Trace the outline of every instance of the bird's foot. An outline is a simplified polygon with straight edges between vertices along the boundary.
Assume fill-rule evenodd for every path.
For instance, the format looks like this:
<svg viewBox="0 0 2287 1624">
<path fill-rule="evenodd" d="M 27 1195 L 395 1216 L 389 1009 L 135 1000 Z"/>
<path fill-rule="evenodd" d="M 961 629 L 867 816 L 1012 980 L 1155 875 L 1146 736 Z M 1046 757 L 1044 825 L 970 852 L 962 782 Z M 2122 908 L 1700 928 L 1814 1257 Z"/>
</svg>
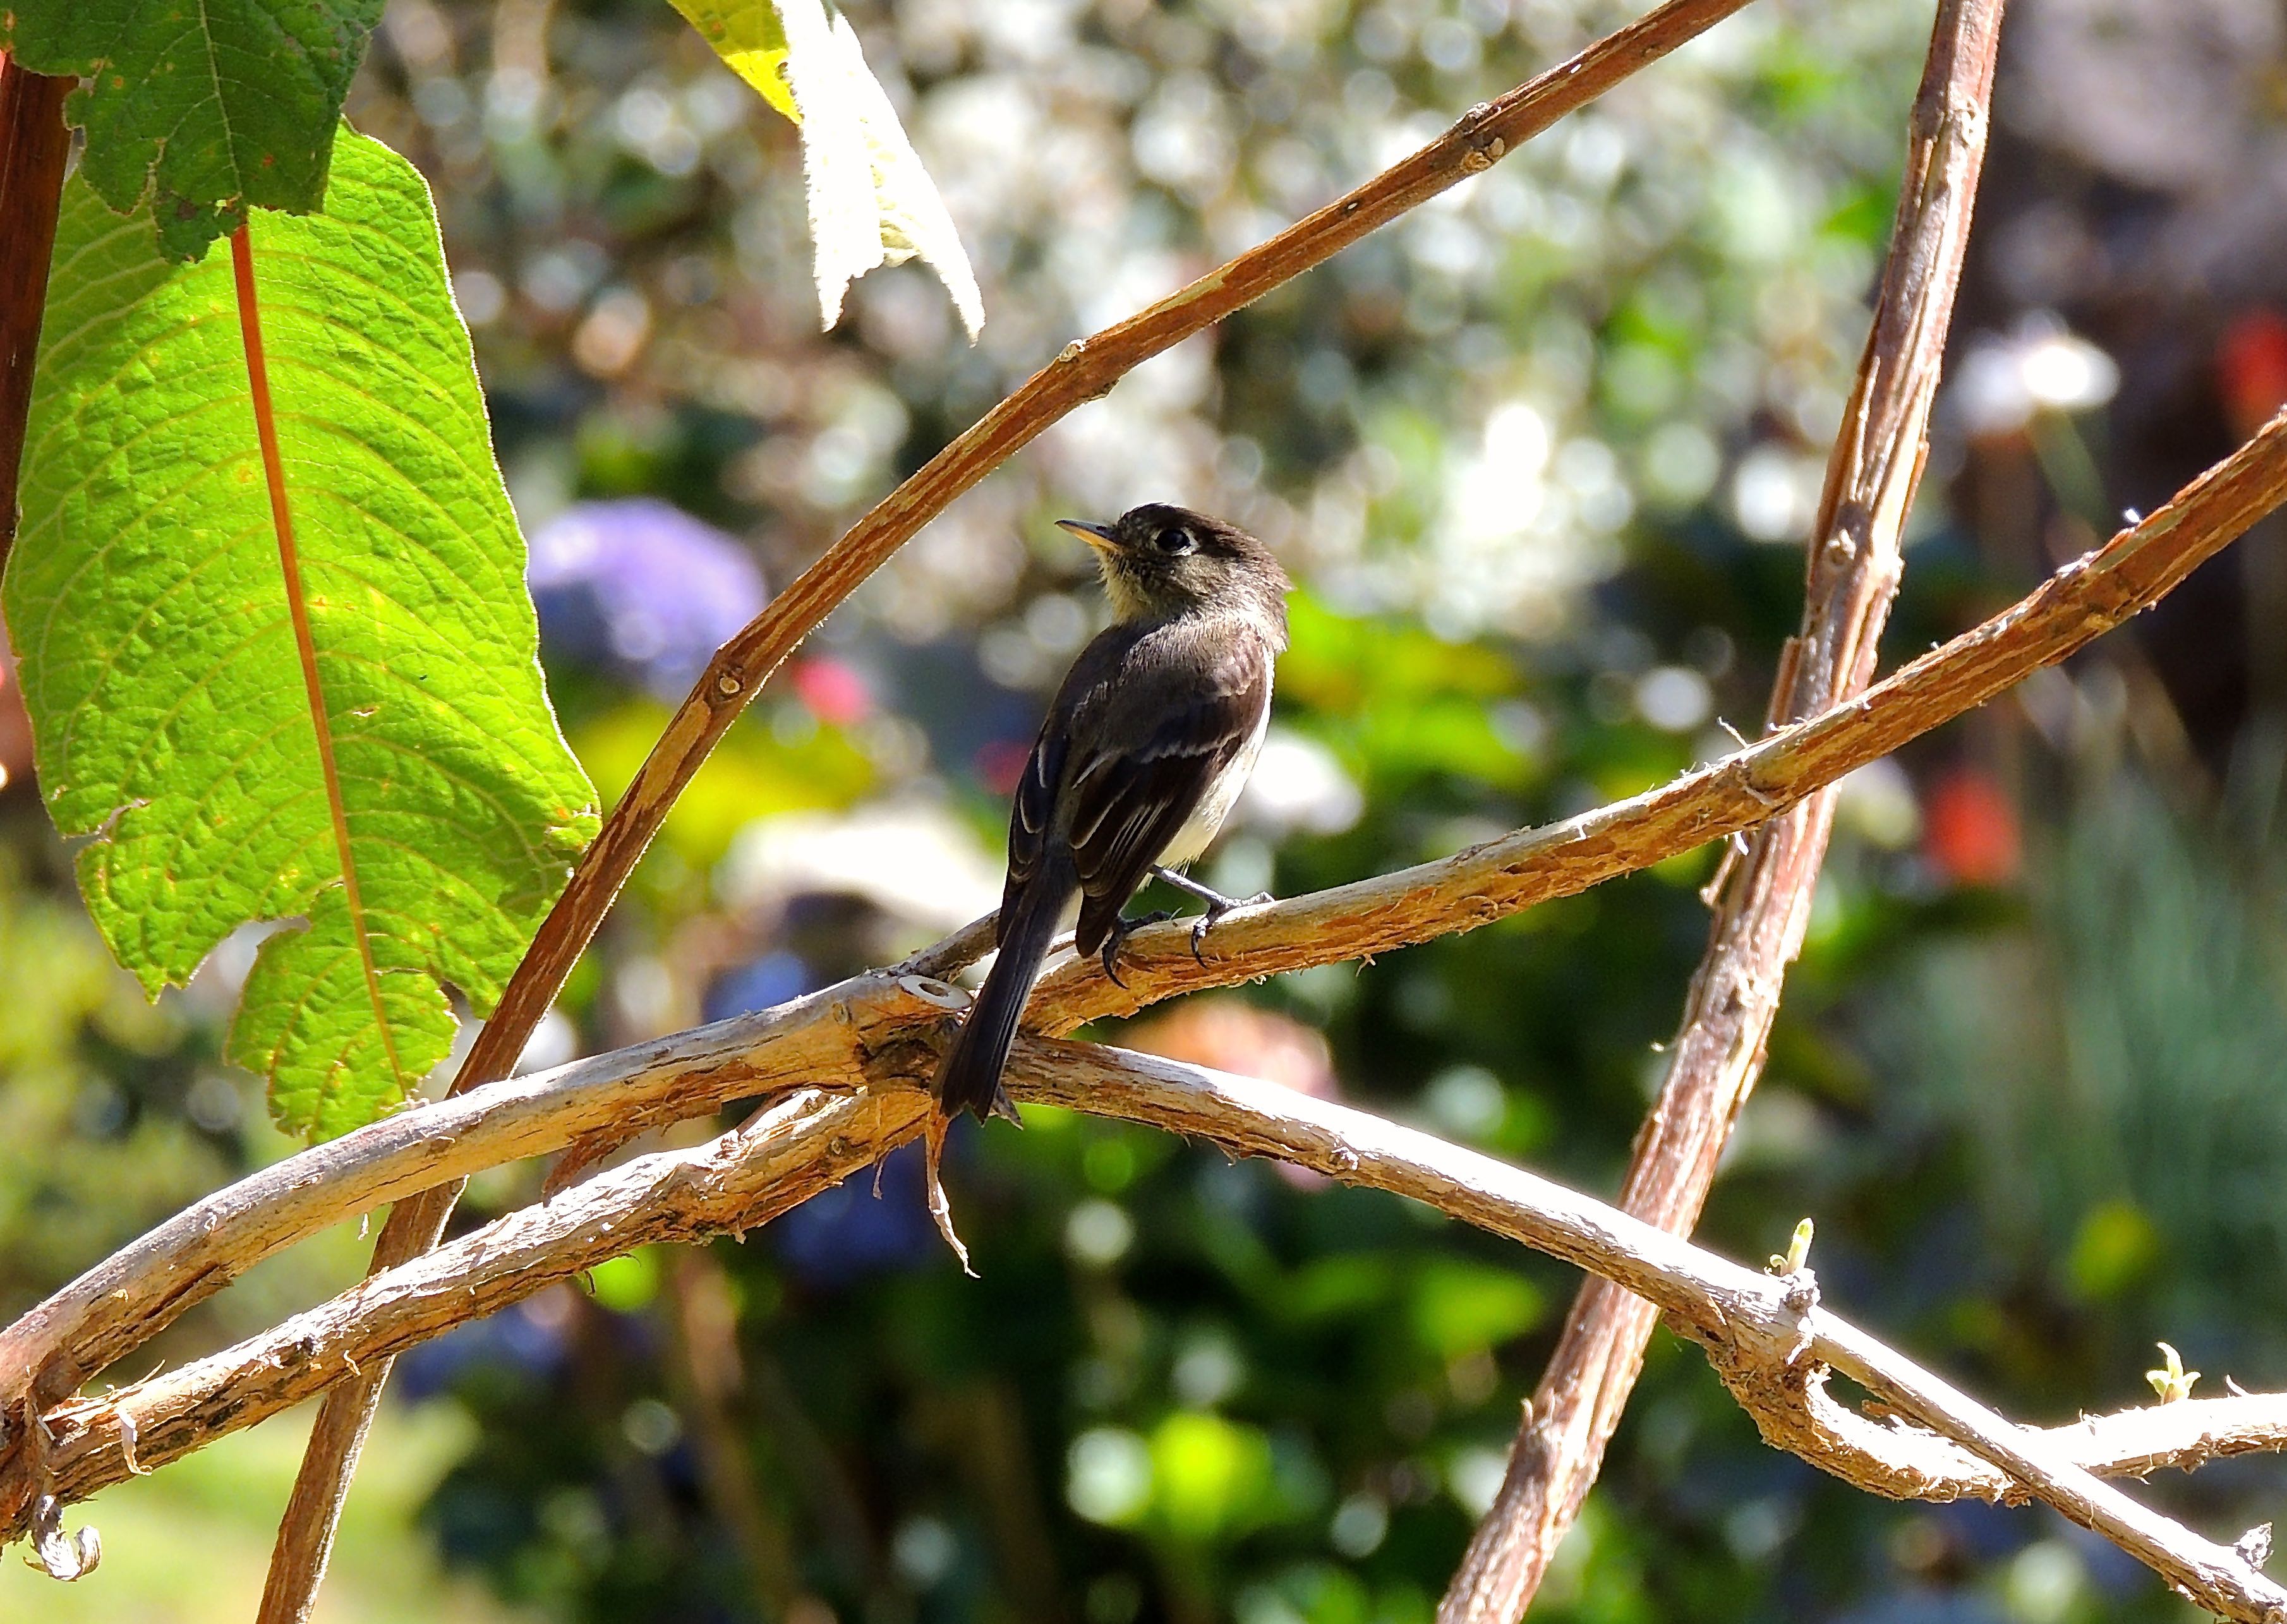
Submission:
<svg viewBox="0 0 2287 1624">
<path fill-rule="evenodd" d="M 1235 899 L 1218 896 L 1207 903 L 1205 911 L 1194 923 L 1191 934 L 1191 943 L 1195 959 L 1204 966 L 1203 943 L 1208 931 L 1226 914 L 1237 909 L 1267 903 L 1275 900 L 1269 892 L 1261 892 L 1246 898 Z"/>
<path fill-rule="evenodd" d="M 1194 924 L 1191 940 L 1195 958 L 1204 966 L 1202 945 L 1207 933 L 1225 914 L 1240 908 L 1258 905 L 1276 900 L 1266 891 L 1244 898 L 1231 898 L 1193 879 L 1164 867 L 1155 867 L 1151 871 L 1153 876 L 1204 903 L 1204 912 Z"/>
<path fill-rule="evenodd" d="M 1115 961 L 1128 937 L 1136 930 L 1148 925 L 1168 921 L 1175 917 L 1171 911 L 1161 911 L 1135 918 L 1117 917 L 1112 923 L 1099 954 L 1100 961 L 1106 974 L 1115 984 L 1125 989 L 1126 984 L 1118 973 Z"/>
</svg>

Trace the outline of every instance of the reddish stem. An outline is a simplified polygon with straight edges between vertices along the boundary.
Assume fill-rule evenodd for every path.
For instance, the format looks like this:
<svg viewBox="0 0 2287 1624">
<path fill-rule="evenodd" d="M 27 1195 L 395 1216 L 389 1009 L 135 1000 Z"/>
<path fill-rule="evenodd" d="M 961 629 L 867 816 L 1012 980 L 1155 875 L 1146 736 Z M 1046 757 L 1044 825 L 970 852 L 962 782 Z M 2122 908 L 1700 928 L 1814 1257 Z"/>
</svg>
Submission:
<svg viewBox="0 0 2287 1624">
<path fill-rule="evenodd" d="M 4 560 L 16 531 L 19 468 L 25 438 L 33 374 L 69 145 L 62 108 L 75 80 L 32 73 L 0 51 L 0 560 Z"/>
</svg>

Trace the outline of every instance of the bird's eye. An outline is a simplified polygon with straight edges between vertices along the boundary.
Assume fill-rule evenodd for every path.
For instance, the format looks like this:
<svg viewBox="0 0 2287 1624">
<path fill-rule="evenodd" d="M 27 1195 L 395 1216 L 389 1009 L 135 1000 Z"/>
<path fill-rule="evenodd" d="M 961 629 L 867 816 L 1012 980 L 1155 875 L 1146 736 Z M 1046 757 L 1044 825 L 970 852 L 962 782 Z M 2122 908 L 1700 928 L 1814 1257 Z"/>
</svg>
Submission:
<svg viewBox="0 0 2287 1624">
<path fill-rule="evenodd" d="M 1198 545 L 1196 537 L 1189 527 L 1180 524 L 1174 524 L 1162 529 L 1156 537 L 1156 546 L 1162 552 L 1171 556 L 1187 555 L 1196 550 Z"/>
</svg>

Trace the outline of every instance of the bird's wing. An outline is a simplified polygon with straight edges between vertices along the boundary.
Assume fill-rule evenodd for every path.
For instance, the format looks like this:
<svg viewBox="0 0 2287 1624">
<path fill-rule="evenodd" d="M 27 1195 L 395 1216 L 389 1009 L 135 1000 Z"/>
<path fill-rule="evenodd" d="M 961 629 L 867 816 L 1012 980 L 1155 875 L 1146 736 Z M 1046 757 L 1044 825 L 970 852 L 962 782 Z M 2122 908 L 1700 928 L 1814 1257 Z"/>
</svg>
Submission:
<svg viewBox="0 0 2287 1624">
<path fill-rule="evenodd" d="M 1072 761 L 1064 796 L 1070 802 L 1067 827 L 1083 898 L 1074 946 L 1082 954 L 1096 952 L 1148 869 L 1180 832 L 1219 773 L 1238 755 L 1255 731 L 1270 697 L 1269 652 L 1253 636 L 1228 640 L 1188 692 L 1171 697 L 1162 683 L 1112 684 L 1101 691 L 1106 722 L 1095 736 L 1138 742 Z"/>
<path fill-rule="evenodd" d="M 996 941 L 1015 912 L 1015 903 L 1040 868 L 1055 812 L 1056 789 L 1062 777 L 1067 741 L 1066 710 L 1061 703 L 1052 708 L 1028 759 L 1013 799 L 1009 827 L 1008 867 L 1001 907 L 996 926 Z"/>
</svg>

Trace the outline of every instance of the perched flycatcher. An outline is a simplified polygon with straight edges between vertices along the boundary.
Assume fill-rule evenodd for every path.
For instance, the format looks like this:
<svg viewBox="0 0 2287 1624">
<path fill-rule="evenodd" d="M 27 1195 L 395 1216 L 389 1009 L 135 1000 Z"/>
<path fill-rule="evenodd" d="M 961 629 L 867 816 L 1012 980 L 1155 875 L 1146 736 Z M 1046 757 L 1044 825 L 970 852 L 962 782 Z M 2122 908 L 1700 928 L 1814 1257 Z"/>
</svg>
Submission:
<svg viewBox="0 0 2287 1624">
<path fill-rule="evenodd" d="M 1080 900 L 1075 950 L 1097 954 L 1116 981 L 1115 958 L 1133 922 L 1120 911 L 1149 874 L 1167 879 L 1207 903 L 1192 946 L 1221 914 L 1240 904 L 1174 872 L 1205 850 L 1236 801 L 1262 746 L 1270 706 L 1274 658 L 1286 647 L 1286 575 L 1267 548 L 1234 526 L 1172 505 L 1136 507 L 1111 525 L 1058 521 L 1095 548 L 1115 621 L 1080 653 L 1050 706 L 1013 800 L 1006 886 L 996 926 L 999 954 L 934 1084 L 942 1111 L 1016 1116 L 1000 1077 L 1039 966 L 1075 895 Z"/>
</svg>

